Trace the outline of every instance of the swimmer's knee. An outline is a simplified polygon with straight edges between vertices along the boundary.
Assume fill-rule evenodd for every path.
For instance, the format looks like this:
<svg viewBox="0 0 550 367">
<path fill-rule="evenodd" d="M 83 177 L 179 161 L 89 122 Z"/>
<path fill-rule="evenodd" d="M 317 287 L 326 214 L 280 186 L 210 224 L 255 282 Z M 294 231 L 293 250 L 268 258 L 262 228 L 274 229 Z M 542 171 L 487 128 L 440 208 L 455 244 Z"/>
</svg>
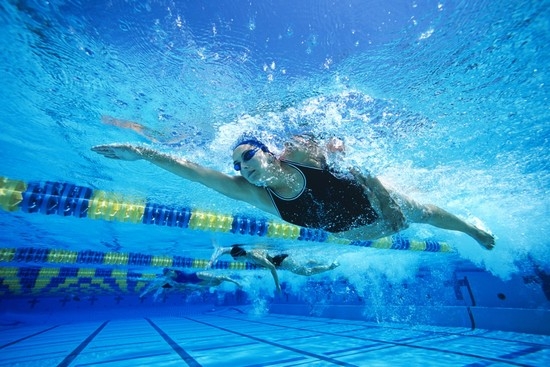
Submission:
<svg viewBox="0 0 550 367">
<path fill-rule="evenodd" d="M 422 205 L 422 209 L 423 217 L 428 218 L 432 217 L 439 209 L 438 207 L 432 204 L 424 204 L 426 205 Z"/>
<path fill-rule="evenodd" d="M 421 223 L 425 223 L 430 222 L 430 221 L 433 217 L 437 207 L 431 204 L 426 204 L 420 205 L 419 203 L 413 212 L 413 215 L 409 218 L 412 222 Z"/>
</svg>

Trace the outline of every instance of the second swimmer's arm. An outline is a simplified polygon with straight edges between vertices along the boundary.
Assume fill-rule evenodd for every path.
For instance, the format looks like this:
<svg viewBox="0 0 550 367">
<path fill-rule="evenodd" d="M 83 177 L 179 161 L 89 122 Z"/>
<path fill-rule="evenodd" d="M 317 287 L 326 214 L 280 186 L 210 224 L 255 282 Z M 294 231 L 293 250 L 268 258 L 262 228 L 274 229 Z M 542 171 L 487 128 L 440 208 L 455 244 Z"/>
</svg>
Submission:
<svg viewBox="0 0 550 367">
<path fill-rule="evenodd" d="M 274 265 L 270 264 L 271 265 L 269 268 L 270 271 L 274 280 L 277 292 L 281 292 L 281 288 L 279 282 L 278 275 L 276 269 Z"/>
<path fill-rule="evenodd" d="M 278 292 L 281 292 L 281 288 L 279 282 L 277 271 L 275 267 L 272 263 L 268 261 L 266 257 L 260 254 L 251 251 L 248 256 L 250 256 L 250 259 L 255 263 L 270 270 L 271 273 L 275 283 L 276 288 Z"/>
</svg>

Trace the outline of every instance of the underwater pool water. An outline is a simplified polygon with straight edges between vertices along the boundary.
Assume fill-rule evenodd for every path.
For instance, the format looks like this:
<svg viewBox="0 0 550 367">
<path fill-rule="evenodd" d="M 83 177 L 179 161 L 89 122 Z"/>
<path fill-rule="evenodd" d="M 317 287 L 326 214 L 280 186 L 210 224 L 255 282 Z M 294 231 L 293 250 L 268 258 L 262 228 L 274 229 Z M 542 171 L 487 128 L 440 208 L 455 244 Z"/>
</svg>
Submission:
<svg viewBox="0 0 550 367">
<path fill-rule="evenodd" d="M 549 1 L 507 1 L 496 4 L 488 1 L 347 1 L 185 2 L 163 1 L 34 1 L 0 2 L 2 127 L 0 173 L 0 341 L 4 365 L 144 365 L 262 365 L 547 365 L 550 332 L 549 159 Z M 137 142 L 234 175 L 230 148 L 238 135 L 251 130 L 278 154 L 289 136 L 308 132 L 323 138 L 337 136 L 346 144 L 346 153 L 335 167 L 356 167 L 379 176 L 383 182 L 421 202 L 433 203 L 496 234 L 497 248 L 487 252 L 466 235 L 416 224 L 392 238 L 354 243 L 338 241 L 322 232 L 294 227 L 247 204 L 228 199 L 200 185 L 180 179 L 145 162 L 125 162 L 107 159 L 90 150 L 95 145 L 116 142 Z M 213 273 L 230 276 L 243 286 L 228 283 L 200 290 L 169 289 L 158 297 L 138 297 L 164 267 L 204 269 L 216 243 L 224 247 L 236 243 L 290 253 L 297 261 L 339 262 L 337 269 L 307 278 L 279 270 L 283 293 L 276 295 L 270 273 L 222 256 Z"/>
</svg>

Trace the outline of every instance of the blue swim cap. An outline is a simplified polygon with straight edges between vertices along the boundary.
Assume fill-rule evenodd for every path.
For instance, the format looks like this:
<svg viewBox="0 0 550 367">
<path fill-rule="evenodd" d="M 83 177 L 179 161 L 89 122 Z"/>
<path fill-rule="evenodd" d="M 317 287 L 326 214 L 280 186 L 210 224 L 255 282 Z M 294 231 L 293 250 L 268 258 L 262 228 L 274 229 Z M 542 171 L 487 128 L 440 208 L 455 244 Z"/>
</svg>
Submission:
<svg viewBox="0 0 550 367">
<path fill-rule="evenodd" d="M 244 144 L 255 146 L 259 148 L 264 152 L 270 152 L 267 146 L 253 135 L 249 133 L 243 133 L 237 140 L 232 147 L 232 150 L 236 149 L 237 147 L 241 145 L 246 145 Z"/>
</svg>

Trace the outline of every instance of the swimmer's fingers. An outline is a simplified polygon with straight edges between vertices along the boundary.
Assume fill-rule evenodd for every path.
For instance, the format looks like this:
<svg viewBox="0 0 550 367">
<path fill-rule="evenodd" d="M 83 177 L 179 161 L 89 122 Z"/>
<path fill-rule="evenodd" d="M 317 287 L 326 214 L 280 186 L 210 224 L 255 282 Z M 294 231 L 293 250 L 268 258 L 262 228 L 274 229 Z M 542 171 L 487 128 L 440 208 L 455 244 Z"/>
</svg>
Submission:
<svg viewBox="0 0 550 367">
<path fill-rule="evenodd" d="M 100 145 L 92 147 L 91 150 L 108 158 L 115 159 L 126 160 L 131 161 L 141 159 L 142 157 L 139 150 L 135 147 L 131 145 L 121 144 L 111 144 L 107 145 Z"/>
<path fill-rule="evenodd" d="M 114 150 L 107 146 L 94 146 L 96 147 L 92 147 L 91 150 L 108 158 L 117 159 L 119 159 L 116 155 L 114 151 Z"/>
</svg>

